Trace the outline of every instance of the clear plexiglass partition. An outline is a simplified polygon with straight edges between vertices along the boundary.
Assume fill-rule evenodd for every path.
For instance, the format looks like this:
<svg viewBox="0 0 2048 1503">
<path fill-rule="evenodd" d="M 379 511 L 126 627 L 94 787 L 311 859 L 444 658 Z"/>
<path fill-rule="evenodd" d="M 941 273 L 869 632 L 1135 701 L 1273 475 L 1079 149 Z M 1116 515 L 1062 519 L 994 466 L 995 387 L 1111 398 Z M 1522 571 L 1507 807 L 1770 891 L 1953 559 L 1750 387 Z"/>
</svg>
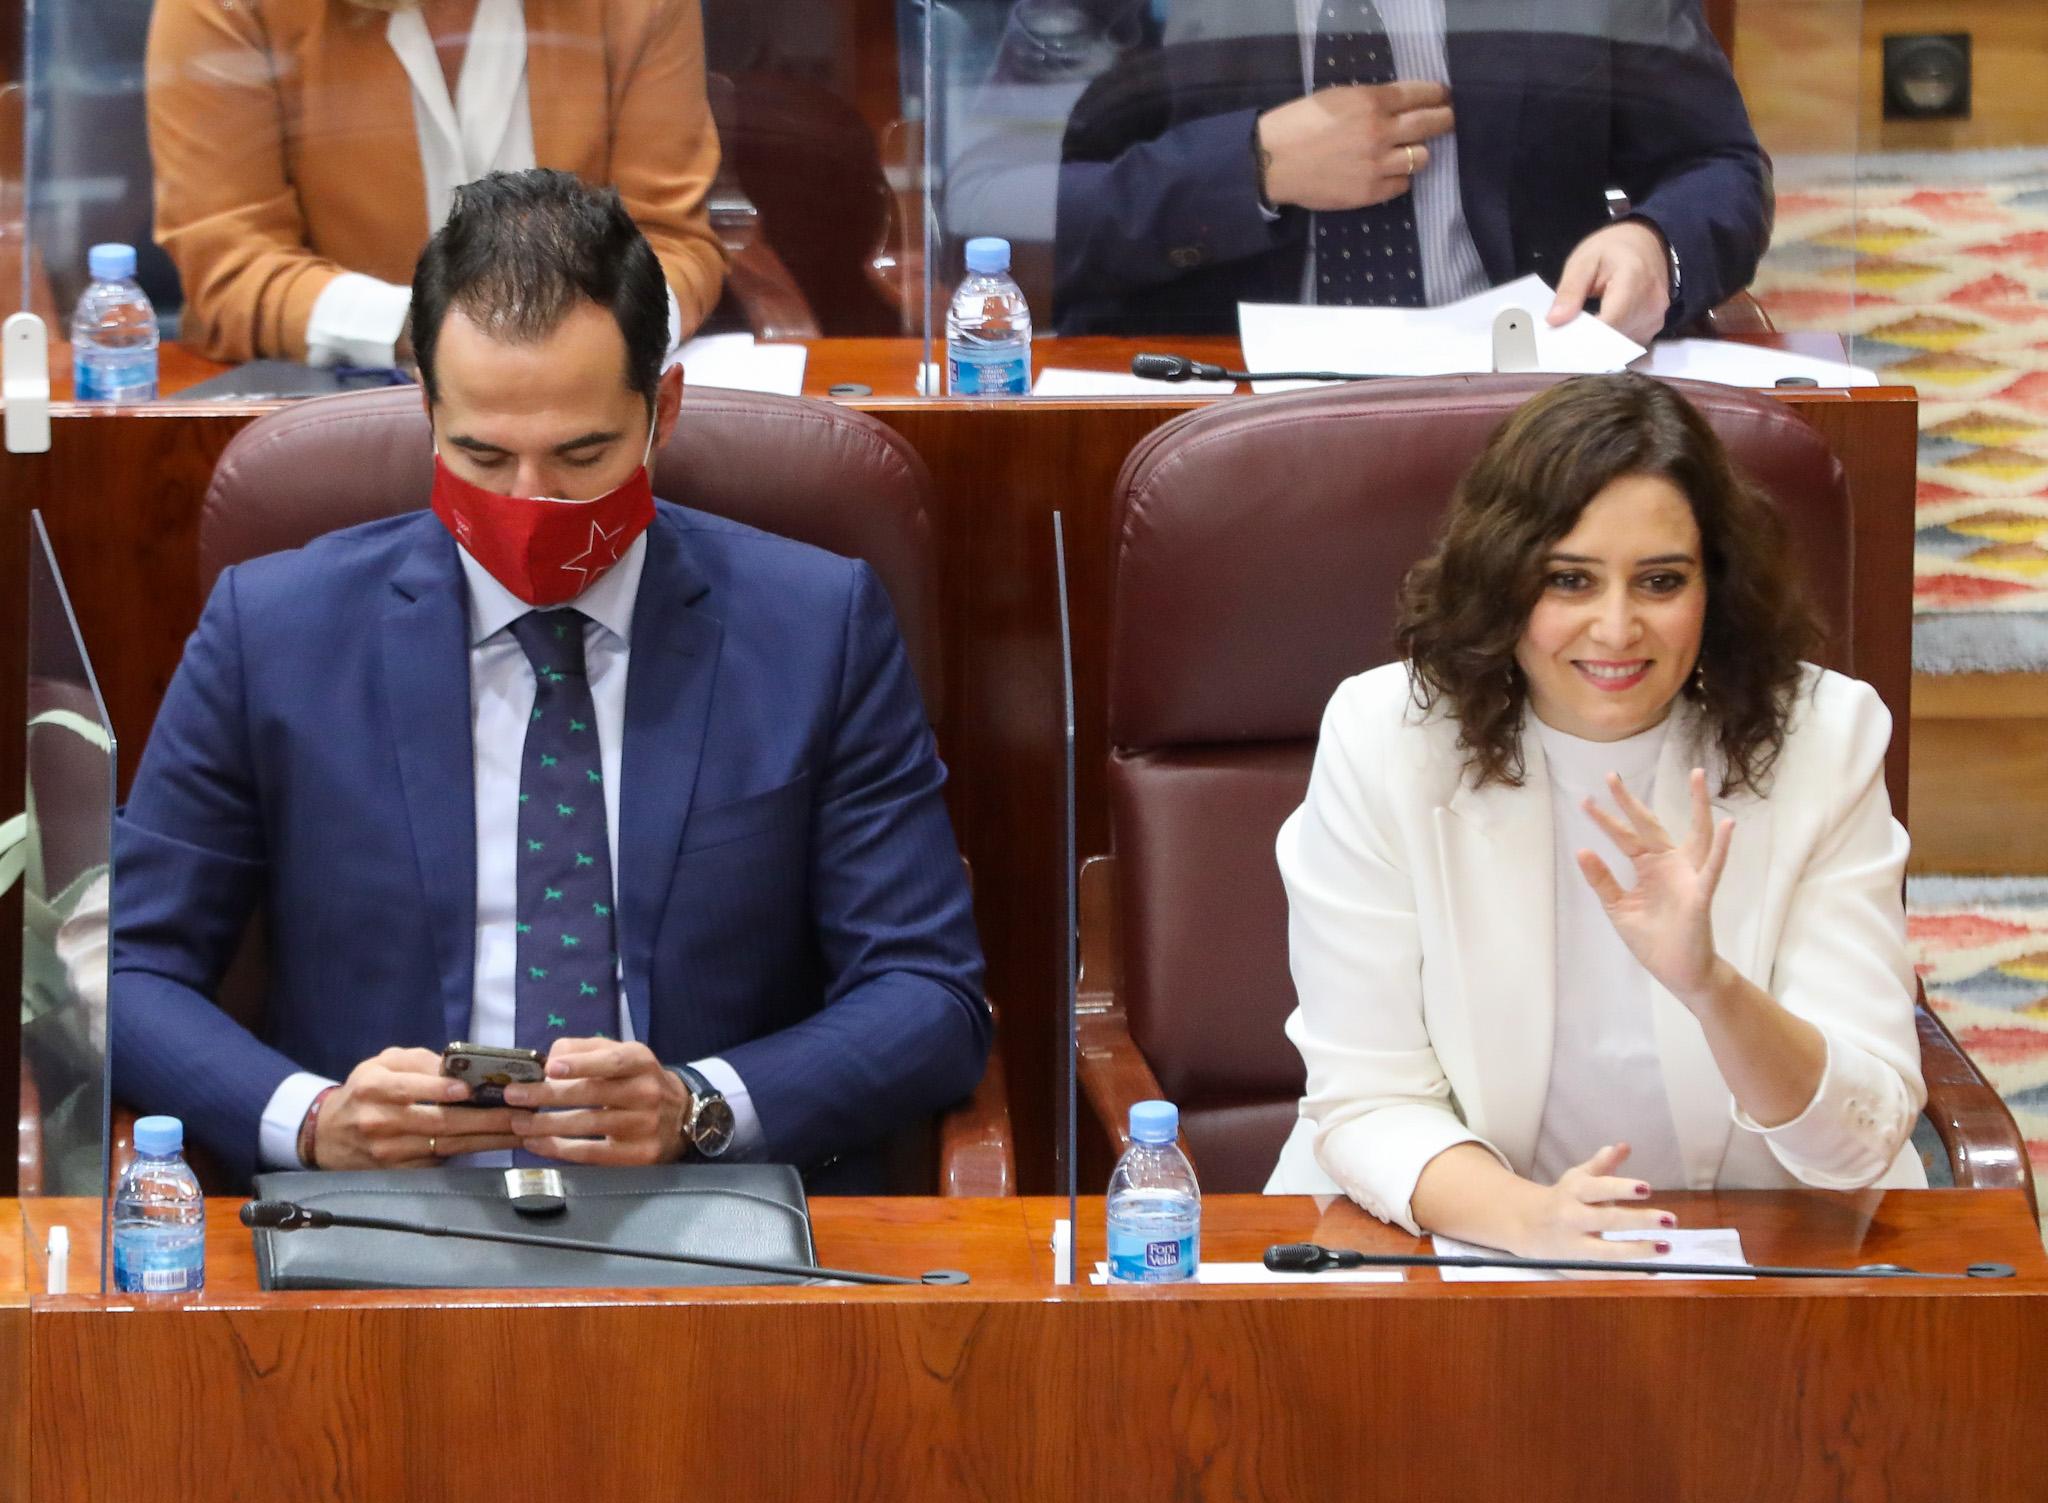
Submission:
<svg viewBox="0 0 2048 1503">
<path fill-rule="evenodd" d="M 943 360 L 945 311 L 971 238 L 1003 237 L 1033 317 L 1040 366 L 1063 363 L 1054 341 L 1087 334 L 1150 342 L 1239 336 L 1241 305 L 1442 306 L 1532 276 L 1552 289 L 1588 280 L 1605 318 L 1639 337 L 1763 332 L 1842 336 L 1856 331 L 1858 261 L 1882 249 L 1859 241 L 1856 212 L 1863 53 L 1862 4 L 1823 0 L 1755 0 L 1743 5 L 1595 0 L 1537 6 L 1470 0 L 1027 0 L 931 0 L 925 110 L 930 360 Z M 1383 344 L 1338 368 L 1415 375 Z M 1822 337 L 1780 343 L 1818 356 L 1843 350 Z M 1071 364 L 1101 365 L 1102 345 Z"/>
<path fill-rule="evenodd" d="M 33 513 L 28 592 L 25 817 L 17 854 L 24 893 L 22 960 L 19 1190 L 31 1228 L 29 1255 L 40 1263 L 46 1251 L 32 1203 L 47 1196 L 99 1201 L 99 1216 L 69 1219 L 100 1224 L 98 1240 L 70 1248 L 69 1285 L 75 1292 L 101 1288 L 110 1137 L 107 1013 L 111 855 L 117 757 L 111 726 L 39 513 Z"/>
<path fill-rule="evenodd" d="M 53 311 L 52 338 L 65 340 L 98 243 L 128 244 L 165 339 L 161 385 L 168 395 L 253 360 L 321 367 L 323 377 L 264 365 L 199 395 L 287 395 L 373 384 L 409 360 L 404 335 L 412 267 L 459 185 L 490 171 L 549 166 L 615 186 L 661 258 L 677 307 L 678 335 L 713 331 L 767 339 L 918 334 L 922 325 L 920 8 L 906 0 L 602 0 L 573 8 L 503 0 L 35 0 L 29 15 L 28 241 L 24 301 Z M 53 368 L 68 393 L 71 351 L 57 349 Z"/>
</svg>

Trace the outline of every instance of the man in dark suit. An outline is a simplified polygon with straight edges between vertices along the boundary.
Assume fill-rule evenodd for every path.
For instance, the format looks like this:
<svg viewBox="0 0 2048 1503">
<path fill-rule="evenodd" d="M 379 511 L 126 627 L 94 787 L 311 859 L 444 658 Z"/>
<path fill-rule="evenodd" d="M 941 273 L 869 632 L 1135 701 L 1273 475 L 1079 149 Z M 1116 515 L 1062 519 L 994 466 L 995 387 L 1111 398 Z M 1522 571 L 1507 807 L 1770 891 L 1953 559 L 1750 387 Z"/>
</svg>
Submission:
<svg viewBox="0 0 2048 1503">
<path fill-rule="evenodd" d="M 682 371 L 662 372 L 667 306 L 659 262 L 613 195 L 554 172 L 495 175 L 465 188 L 415 274 L 413 336 L 437 451 L 432 509 L 348 530 L 224 572 L 170 686 L 117 831 L 111 1009 L 116 1092 L 138 1107 L 174 1113 L 232 1169 L 425 1165 L 480 1152 L 610 1164 L 726 1154 L 814 1165 L 843 1156 L 838 1184 L 857 1187 L 881 1139 L 970 1093 L 991 1038 L 970 903 L 941 792 L 943 774 L 888 602 L 866 565 L 651 498 L 645 459 L 678 420 Z M 448 1040 L 539 1049 L 548 1078 L 484 1107 L 438 1069 Z M 267 917 L 273 977 L 261 1038 L 239 1026 L 211 1000 L 253 910 Z"/>
<path fill-rule="evenodd" d="M 1168 0 L 1152 7 L 1150 43 L 1093 83 L 1068 118 L 1059 183 L 1054 324 L 1064 332 L 1234 333 L 1239 301 L 1437 304 L 1534 272 L 1556 287 L 1555 323 L 1597 298 L 1599 316 L 1640 341 L 1692 323 L 1747 284 L 1769 239 L 1773 201 L 1769 173 L 1729 67 L 1691 0 Z M 1629 200 L 1626 216 L 1610 222 L 1610 188 Z M 1124 12 L 1137 0 L 1093 0 Z"/>
</svg>

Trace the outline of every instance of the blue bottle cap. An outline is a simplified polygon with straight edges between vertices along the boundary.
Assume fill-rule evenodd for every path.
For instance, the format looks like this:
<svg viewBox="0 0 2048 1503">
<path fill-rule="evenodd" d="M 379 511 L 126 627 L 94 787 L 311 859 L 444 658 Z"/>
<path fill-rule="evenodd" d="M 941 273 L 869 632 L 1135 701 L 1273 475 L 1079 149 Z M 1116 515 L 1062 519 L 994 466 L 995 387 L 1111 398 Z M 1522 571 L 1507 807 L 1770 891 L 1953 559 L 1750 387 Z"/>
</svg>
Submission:
<svg viewBox="0 0 2048 1503">
<path fill-rule="evenodd" d="M 158 1115 L 139 1118 L 135 1123 L 133 1137 L 135 1150 L 139 1153 L 154 1156 L 162 1156 L 178 1152 L 182 1149 L 183 1133 L 182 1121 L 174 1116 Z"/>
<path fill-rule="evenodd" d="M 1007 272 L 1011 264 L 1011 247 L 1008 240 L 997 237 L 979 237 L 968 241 L 965 250 L 965 263 L 969 271 L 980 274 L 992 275 Z"/>
<path fill-rule="evenodd" d="M 136 272 L 137 256 L 134 246 L 120 243 L 103 243 L 92 246 L 87 254 L 90 275 L 97 280 L 119 280 L 132 277 Z"/>
<path fill-rule="evenodd" d="M 1176 1140 L 1178 1129 L 1178 1108 L 1172 1103 L 1160 1099 L 1136 1103 L 1131 1107 L 1129 1123 L 1130 1135 L 1134 1141 L 1147 1144 L 1170 1144 Z"/>
</svg>

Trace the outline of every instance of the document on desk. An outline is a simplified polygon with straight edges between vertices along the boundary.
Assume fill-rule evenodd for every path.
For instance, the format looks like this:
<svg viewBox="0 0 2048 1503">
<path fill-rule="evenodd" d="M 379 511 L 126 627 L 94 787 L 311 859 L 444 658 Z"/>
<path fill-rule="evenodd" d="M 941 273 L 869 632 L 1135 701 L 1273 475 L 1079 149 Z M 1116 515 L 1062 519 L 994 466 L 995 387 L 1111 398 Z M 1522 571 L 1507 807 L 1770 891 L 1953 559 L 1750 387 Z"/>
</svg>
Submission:
<svg viewBox="0 0 2048 1503">
<path fill-rule="evenodd" d="M 1320 1273 L 1276 1272 L 1256 1262 L 1203 1262 L 1198 1265 L 1196 1282 L 1207 1285 L 1237 1285 L 1315 1283 L 1383 1283 L 1400 1282 L 1406 1274 L 1402 1269 L 1341 1269 Z M 1107 1262 L 1097 1262 L 1091 1283 L 1100 1285 L 1109 1283 Z"/>
<path fill-rule="evenodd" d="M 1605 1233 L 1607 1240 L 1617 1242 L 1650 1242 L 1663 1239 L 1671 1244 L 1671 1253 L 1659 1256 L 1644 1248 L 1641 1260 L 1737 1267 L 1747 1264 L 1736 1228 L 1667 1229 Z M 1515 1268 L 1466 1268 L 1446 1267 L 1439 1270 L 1443 1281 L 1546 1281 L 1597 1276 L 1544 1270 Z M 1498 1251 L 1439 1235 L 1434 1238 L 1434 1252 L 1440 1256 L 1499 1256 Z M 1748 1275 L 1733 1273 L 1725 1275 L 1658 1274 L 1656 1278 L 1740 1278 Z"/>
<path fill-rule="evenodd" d="M 1491 372 L 1493 368 L 1493 322 L 1502 310 L 1519 307 L 1532 315 L 1539 371 L 1586 374 L 1620 371 L 1645 353 L 1644 347 L 1585 313 L 1554 329 L 1545 320 L 1556 294 L 1540 277 L 1531 275 L 1459 301 L 1431 308 L 1341 307 L 1240 303 L 1240 337 L 1248 371 L 1332 371 L 1371 376 L 1427 376 Z M 1298 389 L 1314 382 L 1254 382 L 1259 394 Z"/>
<path fill-rule="evenodd" d="M 1785 377 L 1807 378 L 1828 389 L 1880 385 L 1876 372 L 1844 362 L 1732 340 L 1690 338 L 1655 341 L 1648 354 L 1631 364 L 1634 371 L 1665 379 L 1689 378 L 1740 387 L 1769 388 Z"/>
<path fill-rule="evenodd" d="M 1073 398 L 1136 397 L 1158 400 L 1176 397 L 1227 396 L 1236 393 L 1237 382 L 1195 379 L 1179 382 L 1167 382 L 1137 376 L 1128 371 L 1099 371 L 1047 366 L 1040 373 L 1032 389 L 1033 396 Z"/>
<path fill-rule="evenodd" d="M 808 351 L 800 344 L 758 344 L 751 334 L 723 334 L 696 337 L 683 345 L 679 356 L 689 385 L 795 396 L 802 393 Z"/>
</svg>

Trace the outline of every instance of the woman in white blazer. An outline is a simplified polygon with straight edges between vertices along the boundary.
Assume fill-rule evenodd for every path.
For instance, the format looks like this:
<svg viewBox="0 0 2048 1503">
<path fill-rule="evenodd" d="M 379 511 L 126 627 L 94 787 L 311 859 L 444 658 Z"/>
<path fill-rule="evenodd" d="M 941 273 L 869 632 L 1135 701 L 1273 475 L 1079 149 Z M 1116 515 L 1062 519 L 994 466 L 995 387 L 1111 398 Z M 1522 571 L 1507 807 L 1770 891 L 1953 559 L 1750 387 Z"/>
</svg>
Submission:
<svg viewBox="0 0 2048 1503">
<path fill-rule="evenodd" d="M 1925 1184 L 1907 1137 L 1924 1102 L 1901 893 L 1908 839 L 1891 817 L 1882 774 L 1891 720 L 1870 687 L 1802 662 L 1817 640 L 1774 506 L 1737 477 L 1712 430 L 1672 389 L 1639 376 L 1570 381 L 1535 398 L 1504 424 L 1460 484 L 1438 546 L 1403 586 L 1400 661 L 1346 681 L 1328 706 L 1306 801 L 1282 826 L 1276 851 L 1290 901 L 1290 962 L 1300 1002 L 1286 1028 L 1308 1066 L 1300 1117 L 1267 1187 L 1270 1193 L 1346 1193 L 1379 1218 L 1533 1256 L 1628 1256 L 1601 1233 L 1675 1226 L 1650 1200 L 1657 1189 Z"/>
</svg>

